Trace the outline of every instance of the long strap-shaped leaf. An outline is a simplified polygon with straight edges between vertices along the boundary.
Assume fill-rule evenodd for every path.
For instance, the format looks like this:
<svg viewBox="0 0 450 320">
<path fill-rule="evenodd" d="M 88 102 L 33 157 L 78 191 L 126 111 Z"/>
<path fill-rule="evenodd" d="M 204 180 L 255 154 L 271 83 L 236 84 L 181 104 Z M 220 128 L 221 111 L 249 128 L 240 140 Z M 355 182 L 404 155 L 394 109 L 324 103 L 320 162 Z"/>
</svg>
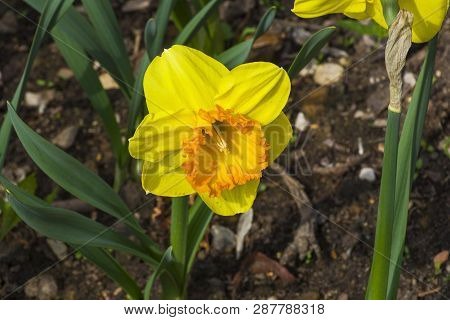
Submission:
<svg viewBox="0 0 450 320">
<path fill-rule="evenodd" d="M 164 40 L 170 15 L 177 1 L 178 0 L 165 0 L 160 3 L 156 15 L 156 21 L 155 19 L 156 27 L 156 32 L 153 41 L 150 45 L 149 52 L 149 60 L 151 61 L 157 55 L 161 52 L 163 45 Z"/>
<path fill-rule="evenodd" d="M 125 47 L 118 23 L 111 5 L 110 0 L 81 0 L 89 16 L 101 45 L 104 51 L 108 52 L 111 56 L 120 72 L 121 80 L 126 82 L 129 86 L 127 91 L 129 92 L 129 98 L 131 95 L 131 86 L 134 82 L 134 78 L 132 69 L 126 48 Z"/>
<path fill-rule="evenodd" d="M 100 40 L 95 31 L 95 30 L 85 17 L 79 13 L 73 8 L 69 8 L 66 13 L 61 19 L 56 26 L 59 30 L 61 32 L 65 34 L 85 50 L 92 59 L 98 61 L 102 67 L 106 69 L 110 73 L 112 77 L 116 79 L 123 92 L 125 92 L 128 96 L 133 82 L 128 83 L 126 78 L 121 75 L 121 70 L 111 54 L 102 47 Z M 23 0 L 29 5 L 38 12 L 42 12 L 44 6 L 45 0 Z"/>
<path fill-rule="evenodd" d="M 19 106 L 23 97 L 25 89 L 25 84 L 27 83 L 29 75 L 31 71 L 32 65 L 37 55 L 39 49 L 48 31 L 51 30 L 61 17 L 65 14 L 67 10 L 72 4 L 74 0 L 56 0 L 54 1 L 47 1 L 43 9 L 30 49 L 22 76 L 12 99 L 12 103 L 15 108 Z M 0 168 L 3 167 L 12 127 L 9 117 L 5 117 L 0 130 Z"/>
<path fill-rule="evenodd" d="M 219 55 L 215 58 L 220 61 L 226 66 L 231 69 L 245 62 L 249 55 L 253 45 L 256 40 L 268 30 L 272 23 L 275 17 L 276 13 L 276 7 L 271 7 L 264 15 L 261 19 L 253 36 L 252 39 L 246 40 L 230 48 Z"/>
<path fill-rule="evenodd" d="M 82 200 L 87 202 L 119 219 L 129 215 L 129 210 L 117 194 L 113 191 L 109 185 L 88 169 L 77 160 L 57 147 L 47 141 L 35 132 L 21 120 L 10 104 L 8 107 L 9 115 L 20 141 L 31 158 L 48 176 L 66 190 Z M 133 217 L 127 217 L 125 221 L 134 226 L 138 225 L 136 221 Z"/>
<path fill-rule="evenodd" d="M 43 204 L 41 200 L 31 195 L 25 191 L 11 183 L 2 176 L 0 176 L 0 181 L 8 191 L 8 200 L 15 211 L 25 223 L 37 231 L 48 237 L 81 246 L 87 245 L 97 247 L 114 249 L 132 254 L 137 256 L 153 265 L 156 265 L 156 260 L 149 256 L 146 250 L 115 231 L 103 225 L 77 213 L 66 209 L 50 207 L 47 203 Z"/>
<path fill-rule="evenodd" d="M 420 143 L 426 114 L 431 93 L 433 79 L 437 42 L 437 36 L 428 44 L 428 52 L 420 73 L 408 110 L 401 134 L 399 145 L 399 153 L 397 165 L 397 170 L 395 206 L 395 214 L 392 233 L 391 264 L 389 272 L 388 294 L 387 299 L 395 299 L 396 297 L 405 240 L 408 214 L 409 198 L 416 166 L 417 159 L 420 147 Z"/>
<path fill-rule="evenodd" d="M 47 141 L 36 133 L 21 120 L 12 107 L 8 104 L 9 117 L 23 146 L 29 155 L 39 168 L 43 171 L 53 180 L 70 193 L 111 215 L 121 220 L 130 227 L 135 234 L 141 241 L 145 242 L 152 254 L 156 256 L 160 254 L 156 245 L 144 234 L 142 229 L 120 197 L 117 195 L 109 185 L 74 158 Z"/>
<path fill-rule="evenodd" d="M 189 211 L 189 217 L 188 234 L 186 254 L 186 273 L 188 274 L 192 267 L 194 261 L 201 241 L 204 237 L 206 231 L 211 220 L 213 216 L 212 212 L 202 200 L 200 197 L 197 197 L 196 201 Z"/>
<path fill-rule="evenodd" d="M 105 249 L 89 246 L 85 246 L 79 249 L 79 250 L 85 257 L 96 265 L 102 270 L 114 281 L 118 284 L 129 294 L 131 298 L 136 299 L 141 299 L 143 298 L 141 290 L 138 286 L 135 281 L 121 265 L 120 265 L 118 261 L 111 256 Z M 73 247 L 76 249 L 76 246 Z"/>
<path fill-rule="evenodd" d="M 105 249 L 91 246 L 86 244 L 81 246 L 73 243 L 69 244 L 75 249 L 80 251 L 83 255 L 94 263 L 106 273 L 110 278 L 121 286 L 135 299 L 141 299 L 142 295 L 141 291 L 134 280 L 123 268 Z M 0 175 L 0 182 L 16 200 L 30 206 L 38 207 L 51 208 L 49 204 L 41 199 L 16 186 L 4 177 Z"/>
<path fill-rule="evenodd" d="M 129 112 L 127 124 L 127 138 L 131 137 L 137 125 L 139 120 L 139 116 L 142 114 L 144 105 L 144 98 L 143 81 L 145 73 L 150 62 L 150 58 L 149 57 L 152 53 L 152 45 L 156 36 L 156 20 L 152 18 L 153 19 L 149 19 L 146 25 L 144 35 L 145 44 L 147 51 L 143 56 L 140 62 L 136 79 L 134 86 L 133 95 L 130 104 L 129 108 Z"/>
<path fill-rule="evenodd" d="M 148 280 L 144 290 L 144 299 L 146 300 L 150 299 L 152 290 L 157 279 L 161 279 L 162 293 L 162 299 L 177 299 L 184 298 L 180 294 L 183 289 L 180 288 L 181 280 L 181 276 L 178 272 L 179 267 L 179 263 L 175 261 L 174 257 L 172 253 L 172 247 L 169 247 L 165 252 L 156 269 Z"/>
<path fill-rule="evenodd" d="M 297 75 L 313 58 L 317 56 L 321 49 L 326 45 L 336 29 L 335 27 L 327 27 L 313 34 L 304 44 L 292 63 L 288 71 L 288 74 L 291 79 Z"/>
<path fill-rule="evenodd" d="M 201 9 L 189 22 L 180 33 L 175 40 L 173 44 L 184 44 L 188 42 L 192 37 L 202 26 L 211 13 L 212 13 L 223 0 L 211 0 L 208 4 Z"/>
<path fill-rule="evenodd" d="M 110 101 L 99 80 L 97 74 L 93 69 L 93 64 L 89 57 L 89 53 L 94 52 L 102 65 L 115 64 L 110 73 L 115 72 L 118 76 L 120 71 L 116 71 L 116 66 L 121 66 L 120 61 L 114 62 L 109 55 L 109 51 L 100 47 L 94 30 L 84 18 L 70 8 L 65 17 L 52 29 L 51 34 L 61 53 L 69 66 L 74 72 L 83 89 L 86 93 L 96 111 L 97 111 L 102 119 L 111 142 L 113 151 L 117 158 L 120 166 L 122 165 L 127 157 L 126 151 L 121 139 L 120 130 L 113 112 Z M 28 3 L 38 10 L 41 10 L 41 0 Z M 118 81 L 120 85 L 126 89 L 126 93 L 130 94 L 130 86 L 124 86 L 124 80 Z M 127 72 L 128 67 L 124 66 L 122 72 Z"/>
<path fill-rule="evenodd" d="M 88 245 L 103 248 L 115 249 L 135 255 L 154 265 L 155 261 L 147 255 L 146 251 L 123 236 L 107 227 L 74 212 L 65 209 L 41 206 L 32 206 L 21 202 L 13 196 L 9 196 L 8 199 L 15 211 L 25 223 L 37 231 L 51 238 L 78 245 Z"/>
<path fill-rule="evenodd" d="M 111 143 L 113 151 L 117 158 L 119 165 L 123 163 L 126 151 L 122 142 L 120 132 L 120 128 L 116 120 L 110 100 L 106 92 L 103 88 L 95 71 L 90 60 L 86 59 L 87 54 L 81 46 L 72 39 L 68 37 L 66 33 L 61 32 L 57 26 L 52 32 L 53 38 L 58 47 L 60 52 L 69 66 L 73 71 L 75 76 L 88 97 L 95 111 L 100 115 Z"/>
</svg>

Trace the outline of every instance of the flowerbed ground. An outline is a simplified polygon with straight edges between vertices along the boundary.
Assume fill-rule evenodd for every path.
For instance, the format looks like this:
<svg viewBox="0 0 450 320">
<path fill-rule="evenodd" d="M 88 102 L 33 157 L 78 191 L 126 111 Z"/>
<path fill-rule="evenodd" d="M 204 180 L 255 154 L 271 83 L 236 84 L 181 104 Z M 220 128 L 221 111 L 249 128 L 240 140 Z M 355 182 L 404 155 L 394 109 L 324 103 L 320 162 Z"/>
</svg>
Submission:
<svg viewBox="0 0 450 320">
<path fill-rule="evenodd" d="M 321 55 L 318 64 L 331 63 L 342 67 L 345 72 L 328 86 L 318 85 L 318 69 L 313 66 L 294 80 L 290 101 L 285 110 L 294 125 L 300 111 L 310 124 L 305 131 L 299 133 L 280 163 L 287 174 L 303 187 L 313 209 L 311 219 L 316 242 L 304 250 L 302 259 L 293 256 L 282 265 L 283 252 L 293 240 L 296 230 L 302 223 L 302 213 L 285 180 L 271 169 L 263 180 L 263 187 L 255 203 L 252 227 L 245 240 L 241 259 L 236 259 L 235 249 L 229 235 L 236 230 L 239 217 L 214 217 L 212 224 L 220 234 L 208 232 L 193 269 L 189 287 L 189 298 L 196 299 L 363 299 L 371 260 L 384 134 L 388 90 L 384 67 L 383 42 L 340 29 Z M 445 261 L 437 271 L 432 258 L 450 247 L 449 226 L 450 198 L 449 159 L 442 149 L 443 141 L 450 136 L 449 114 L 450 22 L 447 18 L 439 44 L 433 96 L 428 114 L 418 172 L 411 198 L 411 206 L 405 257 L 399 295 L 403 299 L 447 299 L 450 293 L 448 284 L 450 269 Z M 124 298 L 124 293 L 98 269 L 75 253 L 61 261 L 57 258 L 58 243 L 51 248 L 47 239 L 20 223 L 0 244 L 0 296 L 9 298 L 106 299 Z M 112 184 L 114 168 L 113 156 L 99 118 L 94 112 L 75 79 L 71 77 L 54 44 L 47 40 L 38 56 L 27 90 L 47 99 L 45 107 L 22 106 L 20 116 L 35 130 L 49 140 L 54 140 L 65 129 L 76 134 L 73 141 L 66 150 Z M 6 110 L 6 100 L 11 98 L 21 74 L 35 27 L 38 16 L 19 1 L 10 1 L 25 17 L 7 10 L 4 5 L 0 5 L 0 19 L 8 28 L 0 27 L 0 113 L 2 119 Z M 257 40 L 251 59 L 269 61 L 287 67 L 301 45 L 303 35 L 335 23 L 342 17 L 302 21 L 289 13 L 290 1 L 282 1 L 283 5 L 269 33 Z M 139 208 L 136 213 L 151 236 L 162 245 L 167 244 L 170 202 L 166 199 L 146 197 L 139 184 L 129 179 L 121 191 L 130 208 Z M 13 135 L 3 174 L 17 180 L 36 171 L 38 184 L 37 195 L 44 196 L 56 189 L 54 183 L 37 169 Z M 154 8 L 123 13 L 123 2 L 113 1 L 131 57 L 137 62 L 142 52 L 143 43 L 137 38 Z M 244 1 L 249 7 L 236 8 L 229 0 L 220 10 L 238 39 L 245 26 L 255 26 L 266 7 L 254 1 Z M 74 206 L 79 211 L 104 223 L 112 223 L 102 213 L 72 199 L 65 191 L 59 189 L 55 202 L 62 206 Z M 406 101 L 410 95 L 412 80 L 417 77 L 425 52 L 423 46 L 414 46 L 410 53 L 407 66 Z M 142 285 L 150 274 L 146 266 L 124 255 L 118 255 Z M 117 89 L 108 90 L 114 104 L 115 110 L 124 127 L 127 114 L 126 105 Z M 371 182 L 360 179 L 361 168 L 372 168 L 377 180 Z M 26 282 L 41 273 L 39 280 Z M 168 36 L 177 34 L 172 26 Z"/>
</svg>

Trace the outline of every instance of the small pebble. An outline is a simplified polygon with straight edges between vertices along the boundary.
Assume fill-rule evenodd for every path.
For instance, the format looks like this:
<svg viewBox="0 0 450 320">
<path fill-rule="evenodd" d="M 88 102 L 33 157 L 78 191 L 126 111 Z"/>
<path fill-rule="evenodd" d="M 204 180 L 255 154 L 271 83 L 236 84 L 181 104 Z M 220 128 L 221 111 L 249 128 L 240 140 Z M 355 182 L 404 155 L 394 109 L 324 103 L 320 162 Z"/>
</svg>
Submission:
<svg viewBox="0 0 450 320">
<path fill-rule="evenodd" d="M 74 75 L 73 71 L 71 69 L 67 68 L 62 68 L 58 70 L 57 75 L 60 78 L 64 80 L 67 80 L 73 77 Z"/>
<path fill-rule="evenodd" d="M 376 175 L 374 169 L 366 167 L 364 168 L 362 168 L 359 173 L 359 179 L 362 180 L 370 182 L 374 182 L 376 179 Z"/>
<path fill-rule="evenodd" d="M 55 144 L 60 147 L 64 149 L 68 149 L 69 148 L 73 145 L 74 141 L 79 129 L 77 126 L 68 126 L 58 133 L 58 135 L 51 141 Z"/>
<path fill-rule="evenodd" d="M 387 119 L 377 119 L 373 122 L 373 126 L 379 128 L 383 128 L 387 126 Z"/>
<path fill-rule="evenodd" d="M 416 79 L 415 75 L 411 72 L 406 72 L 403 77 L 403 80 L 404 84 L 410 88 L 413 88 L 416 84 Z"/>
<path fill-rule="evenodd" d="M 14 34 L 17 32 L 18 24 L 17 20 L 16 15 L 15 13 L 9 10 L 10 11 L 6 11 L 4 15 L 0 18 L 0 34 Z"/>
<path fill-rule="evenodd" d="M 59 260 L 63 260 L 67 255 L 67 246 L 62 242 L 58 240 L 51 239 L 47 239 L 47 243 L 52 251 L 56 256 Z"/>
<path fill-rule="evenodd" d="M 147 9 L 150 5 L 150 0 L 128 0 L 122 7 L 122 11 L 125 12 L 130 12 L 139 11 Z"/>
<path fill-rule="evenodd" d="M 330 85 L 338 83 L 342 81 L 344 74 L 344 69 L 341 65 L 333 63 L 325 63 L 318 66 L 315 72 L 314 76 L 314 80 L 317 84 L 322 85 Z"/>
<path fill-rule="evenodd" d="M 298 130 L 303 132 L 304 131 L 309 127 L 310 123 L 306 118 L 303 112 L 299 112 L 296 119 L 295 124 L 295 126 Z"/>
<path fill-rule="evenodd" d="M 30 298 L 36 298 L 40 300 L 47 300 L 56 298 L 58 291 L 56 280 L 50 275 L 45 274 L 34 278 L 28 281 L 25 287 L 25 295 Z"/>
<path fill-rule="evenodd" d="M 233 251 L 236 245 L 236 237 L 233 231 L 228 228 L 218 225 L 212 225 L 211 231 L 213 239 L 212 244 L 212 249 L 218 253 L 223 252 L 229 252 Z"/>
</svg>

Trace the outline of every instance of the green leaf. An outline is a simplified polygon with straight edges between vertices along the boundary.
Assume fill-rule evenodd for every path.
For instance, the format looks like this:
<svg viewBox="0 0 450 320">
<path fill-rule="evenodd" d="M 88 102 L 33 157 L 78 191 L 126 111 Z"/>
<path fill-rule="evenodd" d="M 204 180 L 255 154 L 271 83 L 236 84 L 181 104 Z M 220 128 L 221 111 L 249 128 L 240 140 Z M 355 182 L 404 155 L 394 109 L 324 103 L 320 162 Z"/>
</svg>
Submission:
<svg viewBox="0 0 450 320">
<path fill-rule="evenodd" d="M 123 92 L 128 96 L 131 94 L 130 90 L 133 82 L 127 83 L 121 75 L 121 72 L 113 58 L 108 51 L 105 51 L 94 29 L 87 19 L 73 8 L 69 8 L 66 13 L 55 27 L 58 31 L 63 33 L 81 47 L 88 53 L 88 56 L 84 56 L 82 51 L 78 53 L 86 59 L 90 59 L 92 63 L 96 60 L 100 63 L 100 65 L 108 71 L 112 77 L 116 79 Z M 46 0 L 23 0 L 29 5 L 38 12 L 42 12 Z"/>
<path fill-rule="evenodd" d="M 152 275 L 147 282 L 144 291 L 144 300 L 150 300 L 151 292 L 157 279 L 161 279 L 162 291 L 162 299 L 180 299 L 180 293 L 182 289 L 180 276 L 177 272 L 177 264 L 172 253 L 172 247 L 169 247 L 165 252 L 158 266 Z"/>
<path fill-rule="evenodd" d="M 118 23 L 111 5 L 110 0 L 98 0 L 94 1 L 90 0 L 81 0 L 90 18 L 97 36 L 104 51 L 108 52 L 111 56 L 117 67 L 120 72 L 120 79 L 126 82 L 130 87 L 134 82 L 134 78 L 132 69 L 126 48 L 125 47 Z"/>
<path fill-rule="evenodd" d="M 150 49 L 155 39 L 156 33 L 156 20 L 152 18 L 147 21 L 144 32 L 144 41 L 145 47 L 147 50 L 147 54 L 150 55 L 151 53 Z"/>
<path fill-rule="evenodd" d="M 106 212 L 119 219 L 124 219 L 129 225 L 138 226 L 136 220 L 129 214 L 129 210 L 125 204 L 109 185 L 88 169 L 77 160 L 60 149 L 47 141 L 36 133 L 22 121 L 10 105 L 8 107 L 9 115 L 18 136 L 22 144 L 29 155 L 38 166 L 42 170 L 53 180 L 63 188 L 77 197 Z"/>
<path fill-rule="evenodd" d="M 428 52 L 420 73 L 408 110 L 401 134 L 399 145 L 399 152 L 397 165 L 397 169 L 395 214 L 392 233 L 391 265 L 389 276 L 388 299 L 394 299 L 396 298 L 405 239 L 408 215 L 409 198 L 415 172 L 415 165 L 417 161 L 425 118 L 431 93 L 433 80 L 437 42 L 437 36 L 430 43 L 428 47 Z"/>
<path fill-rule="evenodd" d="M 184 44 L 190 41 L 197 31 L 202 27 L 206 20 L 215 10 L 222 0 L 211 0 L 208 4 L 201 9 L 187 24 L 181 32 L 177 37 L 174 42 L 174 44 Z"/>
<path fill-rule="evenodd" d="M 118 261 L 111 256 L 105 249 L 89 246 L 85 246 L 78 249 L 85 257 L 96 265 L 102 270 L 114 281 L 121 287 L 134 299 L 142 299 L 142 294 L 140 289 L 133 278 L 129 275 L 127 271 L 120 265 Z M 75 245 L 71 245 L 76 249 L 77 249 Z"/>
<path fill-rule="evenodd" d="M 2 199 L 0 199 L 0 241 L 2 241 L 5 236 L 21 221 L 20 219 L 11 207 L 10 204 Z"/>
<path fill-rule="evenodd" d="M 268 30 L 272 23 L 275 17 L 276 13 L 276 7 L 271 7 L 264 15 L 261 19 L 255 32 L 252 39 L 247 40 L 240 43 L 230 48 L 222 53 L 215 58 L 221 62 L 230 69 L 231 69 L 245 62 L 249 55 L 253 45 L 256 40 Z"/>
<path fill-rule="evenodd" d="M 0 241 L 21 221 L 20 219 L 11 207 L 10 204 L 2 199 L 0 199 L 0 208 L 1 212 L 0 219 Z M 37 187 L 37 182 L 35 173 L 32 173 L 20 182 L 18 184 L 19 187 L 24 190 L 31 194 L 35 194 Z"/>
<path fill-rule="evenodd" d="M 313 34 L 304 44 L 292 63 L 288 71 L 288 74 L 291 79 L 297 75 L 313 58 L 317 56 L 321 49 L 326 45 L 336 29 L 335 27 L 327 27 Z"/>
<path fill-rule="evenodd" d="M 152 61 L 155 56 L 159 54 L 162 50 L 164 40 L 170 15 L 175 5 L 177 0 L 166 0 L 161 2 L 160 1 L 156 15 L 156 33 L 152 43 L 149 50 L 149 61 Z"/>
<path fill-rule="evenodd" d="M 191 4 L 187 2 L 189 1 L 176 1 L 176 3 L 172 11 L 171 18 L 177 29 L 180 31 L 186 26 L 191 19 L 192 17 L 192 13 L 190 5 Z"/>
<path fill-rule="evenodd" d="M 27 225 L 48 237 L 76 245 L 83 246 L 87 245 L 96 247 L 114 249 L 132 254 L 139 257 L 155 266 L 157 260 L 153 259 L 143 248 L 128 239 L 110 228 L 103 225 L 72 211 L 60 208 L 54 208 L 50 206 L 42 200 L 35 197 L 9 182 L 4 177 L 0 177 L 0 181 L 8 191 L 8 200 L 14 210 Z"/>
<path fill-rule="evenodd" d="M 33 206 L 49 206 L 49 204 L 43 200 L 33 195 L 11 182 L 2 175 L 0 173 L 0 182 L 4 187 L 7 191 L 14 195 L 14 197 L 21 201 Z"/>
<path fill-rule="evenodd" d="M 120 128 L 116 120 L 112 106 L 108 96 L 106 92 L 103 88 L 99 80 L 98 76 L 86 54 L 82 47 L 65 33 L 61 32 L 59 28 L 54 28 L 52 35 L 54 40 L 66 62 L 73 71 L 75 76 L 89 99 L 94 109 L 98 113 L 102 120 L 111 143 L 113 151 L 118 160 L 119 164 L 123 164 L 127 156 L 127 152 L 121 139 Z"/>
<path fill-rule="evenodd" d="M 67 191 L 82 200 L 121 220 L 130 227 L 134 234 L 149 248 L 149 252 L 155 256 L 160 255 L 159 249 L 153 241 L 145 235 L 142 229 L 123 201 L 107 183 L 88 169 L 77 160 L 60 149 L 47 141 L 36 133 L 21 120 L 12 107 L 8 104 L 9 115 L 20 141 L 29 155 L 39 168 L 47 174 L 54 181 Z"/>
<path fill-rule="evenodd" d="M 388 36 L 388 31 L 380 26 L 376 23 L 372 21 L 367 25 L 363 24 L 358 21 L 350 19 L 344 19 L 337 22 L 337 25 L 342 28 L 351 31 L 358 33 L 360 35 L 367 35 L 376 37 L 380 40 Z"/>
<path fill-rule="evenodd" d="M 139 118 L 142 114 L 144 106 L 144 102 L 145 98 L 143 87 L 143 81 L 145 73 L 150 62 L 149 56 L 153 55 L 152 54 L 152 46 L 156 36 L 156 20 L 152 18 L 147 21 L 144 33 L 144 40 L 147 53 L 148 54 L 144 54 L 140 62 L 137 76 L 134 84 L 133 95 L 130 104 L 127 125 L 127 138 L 132 137 L 133 133 L 139 122 Z"/>
<path fill-rule="evenodd" d="M 386 21 L 389 27 L 393 23 L 396 18 L 399 11 L 400 10 L 398 0 L 381 0 L 381 4 L 383 9 L 383 14 Z"/>
<path fill-rule="evenodd" d="M 202 201 L 200 197 L 197 197 L 196 201 L 189 211 L 189 219 L 188 234 L 186 254 L 186 273 L 188 273 L 191 269 L 197 253 L 200 243 L 204 237 L 209 224 L 213 216 L 212 212 L 206 204 Z"/>
<path fill-rule="evenodd" d="M 43 7 L 42 14 L 39 20 L 39 25 L 36 29 L 34 36 L 22 76 L 11 101 L 15 108 L 20 105 L 24 94 L 26 84 L 30 74 L 33 62 L 37 55 L 39 49 L 48 31 L 51 30 L 66 12 L 68 8 L 72 5 L 73 0 L 57 0 L 53 1 L 47 1 Z M 5 117 L 0 130 L 0 168 L 3 167 L 12 127 L 9 117 Z"/>
<path fill-rule="evenodd" d="M 130 104 L 128 120 L 127 135 L 128 139 L 132 137 L 133 133 L 139 122 L 139 118 L 143 111 L 145 98 L 143 87 L 143 81 L 145 73 L 150 62 L 147 54 L 144 54 L 140 63 L 138 73 L 134 87 L 133 94 Z"/>
</svg>

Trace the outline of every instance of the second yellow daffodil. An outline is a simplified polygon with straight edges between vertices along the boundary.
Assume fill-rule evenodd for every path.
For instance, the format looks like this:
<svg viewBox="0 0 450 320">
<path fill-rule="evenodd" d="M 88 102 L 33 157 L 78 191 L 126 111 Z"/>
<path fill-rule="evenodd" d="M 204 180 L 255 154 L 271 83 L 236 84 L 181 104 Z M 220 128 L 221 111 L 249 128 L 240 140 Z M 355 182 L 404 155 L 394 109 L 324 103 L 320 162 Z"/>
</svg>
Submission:
<svg viewBox="0 0 450 320">
<path fill-rule="evenodd" d="M 296 0 L 292 11 L 297 15 L 304 18 L 311 18 L 336 13 L 342 13 L 352 18 L 360 20 L 370 18 L 387 30 L 387 24 L 384 17 L 382 4 L 381 0 Z M 449 5 L 449 0 L 398 0 L 399 8 L 413 13 L 414 17 L 412 35 L 412 41 L 416 43 L 426 42 L 432 39 L 439 31 L 446 16 Z"/>
<path fill-rule="evenodd" d="M 161 196 L 177 197 L 197 193 L 214 212 L 221 215 L 232 215 L 249 210 L 254 202 L 262 172 L 286 147 L 292 135 L 292 129 L 289 121 L 282 111 L 290 95 L 290 81 L 286 71 L 270 63 L 260 62 L 250 63 L 239 66 L 230 71 L 224 65 L 199 51 L 183 46 L 177 45 L 163 52 L 162 56 L 155 58 L 147 69 L 144 79 L 144 90 L 149 113 L 144 119 L 129 142 L 129 151 L 132 156 L 143 160 L 142 185 L 146 192 Z"/>
</svg>

